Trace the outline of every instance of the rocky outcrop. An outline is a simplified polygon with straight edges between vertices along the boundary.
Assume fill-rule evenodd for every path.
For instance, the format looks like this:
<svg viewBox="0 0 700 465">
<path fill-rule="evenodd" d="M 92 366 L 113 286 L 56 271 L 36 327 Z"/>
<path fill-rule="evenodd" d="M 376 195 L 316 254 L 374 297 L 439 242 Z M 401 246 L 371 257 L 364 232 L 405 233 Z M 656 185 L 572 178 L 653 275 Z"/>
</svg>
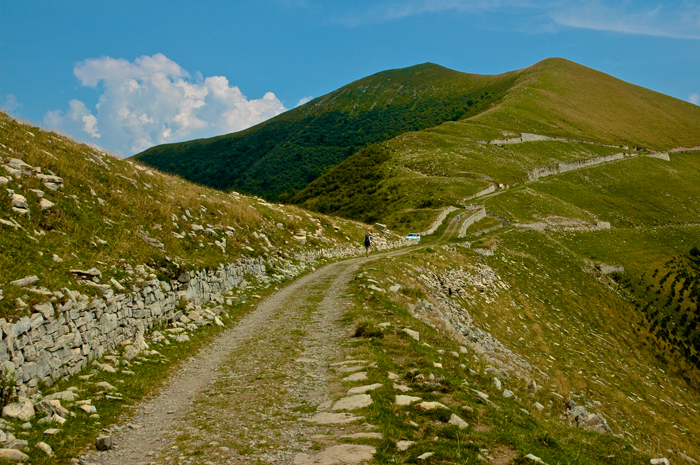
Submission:
<svg viewBox="0 0 700 465">
<path fill-rule="evenodd" d="M 438 272 L 425 268 L 417 268 L 418 279 L 429 289 L 435 303 L 425 300 L 420 300 L 415 304 L 409 305 L 409 310 L 413 315 L 434 326 L 443 328 L 457 341 L 469 347 L 486 361 L 499 369 L 499 373 L 511 373 L 525 379 L 529 379 L 532 368 L 526 360 L 508 349 L 488 332 L 477 327 L 474 323 L 470 314 L 451 295 L 458 295 L 469 301 L 470 289 L 477 289 L 487 302 L 491 300 L 490 295 L 496 295 L 502 290 L 508 289 L 508 285 L 500 279 L 493 269 L 484 264 L 466 269 L 451 269 Z"/>
<path fill-rule="evenodd" d="M 576 404 L 573 400 L 569 400 L 566 405 L 567 409 L 563 417 L 578 427 L 594 432 L 597 432 L 601 434 L 612 434 L 612 431 L 608 425 L 606 420 L 599 414 L 592 414 L 587 411 L 585 407 L 576 405 Z"/>
</svg>

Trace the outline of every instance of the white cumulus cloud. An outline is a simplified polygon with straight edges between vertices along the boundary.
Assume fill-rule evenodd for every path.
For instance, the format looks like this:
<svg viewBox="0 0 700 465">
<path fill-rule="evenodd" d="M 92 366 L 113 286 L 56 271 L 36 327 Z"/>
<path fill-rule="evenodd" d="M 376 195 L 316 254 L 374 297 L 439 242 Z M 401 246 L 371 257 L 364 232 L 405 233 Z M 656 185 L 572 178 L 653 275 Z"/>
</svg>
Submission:
<svg viewBox="0 0 700 465">
<path fill-rule="evenodd" d="M 689 100 L 690 102 L 696 105 L 700 105 L 700 93 L 692 93 L 691 95 L 690 93 Z"/>
<path fill-rule="evenodd" d="M 78 138 L 99 138 L 102 146 L 126 155 L 137 153 L 157 144 L 214 136 L 242 130 L 286 111 L 281 101 L 270 91 L 259 99 L 249 99 L 224 76 L 203 77 L 198 73 L 194 78 L 178 64 L 159 53 L 152 56 L 143 56 L 133 61 L 108 57 L 86 60 L 76 65 L 73 72 L 82 85 L 100 90 L 99 102 L 92 111 L 80 100 L 71 100 L 67 111 L 57 110 L 45 114 L 44 124 L 53 128 L 58 128 Z"/>
<path fill-rule="evenodd" d="M 300 99 L 296 105 L 296 107 L 302 106 L 312 100 L 313 100 L 314 97 L 312 96 L 308 96 Z"/>
<path fill-rule="evenodd" d="M 98 132 L 97 123 L 97 119 L 90 111 L 83 102 L 73 99 L 69 103 L 69 108 L 65 113 L 59 110 L 51 111 L 46 114 L 44 118 L 44 124 L 53 128 L 59 128 L 80 138 L 84 138 L 86 134 L 94 138 L 100 138 L 101 134 Z"/>
<path fill-rule="evenodd" d="M 6 94 L 4 101 L 1 105 L 3 109 L 9 113 L 13 113 L 16 110 L 23 106 L 23 105 L 19 103 L 15 95 L 13 94 Z"/>
</svg>

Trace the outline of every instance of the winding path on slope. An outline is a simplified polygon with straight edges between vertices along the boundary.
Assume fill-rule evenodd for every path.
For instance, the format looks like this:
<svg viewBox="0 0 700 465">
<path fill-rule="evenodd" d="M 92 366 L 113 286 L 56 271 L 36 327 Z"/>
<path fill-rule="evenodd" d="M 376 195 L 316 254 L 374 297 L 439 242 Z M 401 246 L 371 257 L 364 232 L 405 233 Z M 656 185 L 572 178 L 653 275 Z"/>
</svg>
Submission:
<svg viewBox="0 0 700 465">
<path fill-rule="evenodd" d="M 336 372 L 361 368 L 342 365 L 333 368 L 331 364 L 343 362 L 350 348 L 351 328 L 340 321 L 349 302 L 344 296 L 347 284 L 361 264 L 416 250 L 413 247 L 329 264 L 293 282 L 262 301 L 256 308 L 198 353 L 193 355 L 170 379 L 157 396 L 139 405 L 128 427 L 114 435 L 115 449 L 85 457 L 83 462 L 110 465 L 149 463 L 205 463 L 209 464 L 266 463 L 285 464 L 293 462 L 295 451 L 309 449 L 311 436 L 327 435 L 329 441 L 343 434 L 371 432 L 356 423 L 349 425 L 316 425 L 303 420 L 316 412 L 315 406 L 321 404 L 320 410 L 328 409 L 330 400 L 343 389 Z M 439 241 L 456 231 L 457 224 L 453 219 Z"/>
</svg>

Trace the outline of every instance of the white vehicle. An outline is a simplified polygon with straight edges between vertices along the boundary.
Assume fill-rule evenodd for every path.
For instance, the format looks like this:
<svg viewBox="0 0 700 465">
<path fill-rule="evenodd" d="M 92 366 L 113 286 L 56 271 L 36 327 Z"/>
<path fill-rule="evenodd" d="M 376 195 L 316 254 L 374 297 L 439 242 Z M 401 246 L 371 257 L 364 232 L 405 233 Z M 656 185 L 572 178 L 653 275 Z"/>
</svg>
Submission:
<svg viewBox="0 0 700 465">
<path fill-rule="evenodd" d="M 407 240 L 415 240 L 419 242 L 420 242 L 421 238 L 421 236 L 417 233 L 409 233 L 406 237 Z"/>
</svg>

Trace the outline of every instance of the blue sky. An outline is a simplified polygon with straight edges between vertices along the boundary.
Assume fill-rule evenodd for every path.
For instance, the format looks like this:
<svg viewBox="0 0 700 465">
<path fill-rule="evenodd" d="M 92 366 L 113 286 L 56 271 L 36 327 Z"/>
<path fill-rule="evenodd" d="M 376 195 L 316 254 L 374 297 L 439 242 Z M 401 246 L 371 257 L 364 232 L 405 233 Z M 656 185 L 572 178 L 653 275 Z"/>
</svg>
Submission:
<svg viewBox="0 0 700 465">
<path fill-rule="evenodd" d="M 550 56 L 563 57 L 683 100 L 700 103 L 700 1 L 560 0 L 545 1 L 513 0 L 386 0 L 364 1 L 276 0 L 238 1 L 26 0 L 15 2 L 0 0 L 0 103 L 6 111 L 128 156 L 155 144 L 210 136 L 241 130 L 355 80 L 386 69 L 404 67 L 429 61 L 460 71 L 489 74 L 523 68 Z"/>
</svg>

